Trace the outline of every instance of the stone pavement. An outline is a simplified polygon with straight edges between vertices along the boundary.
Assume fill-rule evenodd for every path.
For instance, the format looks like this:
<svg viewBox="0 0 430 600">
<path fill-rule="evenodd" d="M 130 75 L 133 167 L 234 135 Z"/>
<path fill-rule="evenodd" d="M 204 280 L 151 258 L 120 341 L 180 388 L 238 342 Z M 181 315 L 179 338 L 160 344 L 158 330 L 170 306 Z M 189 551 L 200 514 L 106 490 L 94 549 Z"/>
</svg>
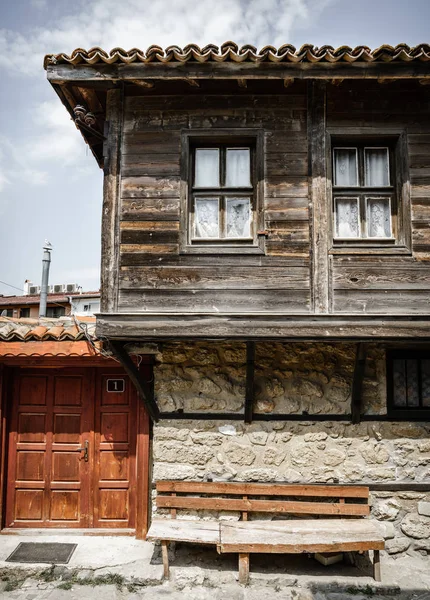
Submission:
<svg viewBox="0 0 430 600">
<path fill-rule="evenodd" d="M 0 535 L 0 600 L 7 600 L 99 600 L 136 600 L 140 599 L 161 600 L 324 600 L 385 600 L 392 597 L 398 600 L 430 600 L 430 557 L 403 557 L 396 560 L 384 553 L 382 557 L 382 584 L 372 580 L 370 563 L 364 556 L 360 568 L 341 563 L 325 568 L 308 555 L 257 555 L 252 557 L 250 585 L 244 588 L 237 583 L 237 559 L 235 555 L 218 555 L 215 549 L 186 545 L 178 546 L 172 561 L 170 582 L 163 582 L 159 547 L 130 537 L 112 536 L 63 535 Z M 5 559 L 21 541 L 58 542 L 78 543 L 78 547 L 68 565 L 53 567 L 46 565 L 6 563 Z"/>
</svg>

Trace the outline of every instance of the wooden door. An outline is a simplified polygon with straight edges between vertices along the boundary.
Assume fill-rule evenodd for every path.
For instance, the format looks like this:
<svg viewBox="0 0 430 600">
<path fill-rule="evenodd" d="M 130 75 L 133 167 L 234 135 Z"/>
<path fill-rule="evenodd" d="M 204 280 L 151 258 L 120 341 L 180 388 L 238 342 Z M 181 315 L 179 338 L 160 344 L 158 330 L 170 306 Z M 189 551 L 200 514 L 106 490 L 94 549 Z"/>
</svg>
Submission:
<svg viewBox="0 0 430 600">
<path fill-rule="evenodd" d="M 136 520 L 136 449 L 137 427 L 137 395 L 131 383 L 120 371 L 101 371 L 97 374 L 95 418 L 95 443 L 94 492 L 94 527 L 125 528 L 134 528 Z"/>
<path fill-rule="evenodd" d="M 86 369 L 55 369 L 45 370 L 23 370 L 15 379 L 9 445 L 8 484 L 6 510 L 6 527 L 87 527 L 91 526 L 90 501 L 90 480 L 93 457 L 91 451 L 94 436 L 93 431 L 92 399 L 94 395 L 93 371 Z M 80 449 L 88 445 L 88 455 Z"/>
</svg>

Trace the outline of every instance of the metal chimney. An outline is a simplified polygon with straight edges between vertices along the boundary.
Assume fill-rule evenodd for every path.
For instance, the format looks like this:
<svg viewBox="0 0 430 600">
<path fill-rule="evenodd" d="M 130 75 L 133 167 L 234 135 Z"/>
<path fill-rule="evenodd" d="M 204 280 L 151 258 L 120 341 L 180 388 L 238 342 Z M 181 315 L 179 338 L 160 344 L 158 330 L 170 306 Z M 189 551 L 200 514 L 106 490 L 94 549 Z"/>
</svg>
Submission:
<svg viewBox="0 0 430 600">
<path fill-rule="evenodd" d="M 39 317 L 46 317 L 47 301 L 48 288 L 49 276 L 49 272 L 51 260 L 51 254 L 52 246 L 49 241 L 45 240 L 45 243 L 43 249 L 44 250 L 42 262 L 42 277 L 40 297 Z"/>
</svg>

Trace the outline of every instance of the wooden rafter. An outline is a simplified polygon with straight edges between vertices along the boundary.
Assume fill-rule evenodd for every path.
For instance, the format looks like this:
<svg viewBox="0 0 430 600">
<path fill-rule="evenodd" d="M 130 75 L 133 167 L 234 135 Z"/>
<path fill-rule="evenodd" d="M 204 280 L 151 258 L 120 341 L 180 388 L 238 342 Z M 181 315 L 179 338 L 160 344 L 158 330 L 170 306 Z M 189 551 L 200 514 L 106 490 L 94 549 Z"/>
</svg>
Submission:
<svg viewBox="0 0 430 600">
<path fill-rule="evenodd" d="M 139 395 L 142 399 L 146 409 L 152 420 L 157 422 L 159 419 L 160 412 L 155 400 L 151 389 L 126 350 L 124 342 L 114 341 L 110 340 L 109 343 L 113 354 L 120 362 L 133 383 Z"/>
</svg>

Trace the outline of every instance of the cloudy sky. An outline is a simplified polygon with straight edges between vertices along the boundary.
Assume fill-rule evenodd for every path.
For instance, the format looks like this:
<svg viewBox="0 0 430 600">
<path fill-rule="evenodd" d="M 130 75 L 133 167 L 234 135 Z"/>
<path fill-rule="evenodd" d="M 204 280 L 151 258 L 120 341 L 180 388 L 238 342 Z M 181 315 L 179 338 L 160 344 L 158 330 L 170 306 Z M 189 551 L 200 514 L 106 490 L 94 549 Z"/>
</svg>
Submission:
<svg viewBox="0 0 430 600">
<path fill-rule="evenodd" d="M 81 0 L 0 0 L 0 281 L 21 289 L 26 278 L 40 285 L 42 246 L 46 237 L 54 247 L 51 270 L 51 283 L 78 283 L 87 290 L 99 287 L 100 237 L 100 222 L 102 195 L 102 174 L 64 108 L 46 80 L 42 66 L 44 53 L 71 52 L 75 47 L 87 48 L 100 46 L 107 50 L 120 46 L 127 50 L 133 47 L 147 48 L 151 44 L 166 46 L 173 44 L 182 45 L 192 42 L 202 45 L 233 40 L 240 44 L 250 43 L 256 46 L 311 43 L 315 45 L 365 45 L 376 47 L 383 43 L 396 44 L 402 42 L 412 45 L 429 41 L 430 0 L 362 0 L 355 2 L 340 0 L 215 0 Z M 0 282 L 0 295 L 20 292 Z"/>
</svg>

